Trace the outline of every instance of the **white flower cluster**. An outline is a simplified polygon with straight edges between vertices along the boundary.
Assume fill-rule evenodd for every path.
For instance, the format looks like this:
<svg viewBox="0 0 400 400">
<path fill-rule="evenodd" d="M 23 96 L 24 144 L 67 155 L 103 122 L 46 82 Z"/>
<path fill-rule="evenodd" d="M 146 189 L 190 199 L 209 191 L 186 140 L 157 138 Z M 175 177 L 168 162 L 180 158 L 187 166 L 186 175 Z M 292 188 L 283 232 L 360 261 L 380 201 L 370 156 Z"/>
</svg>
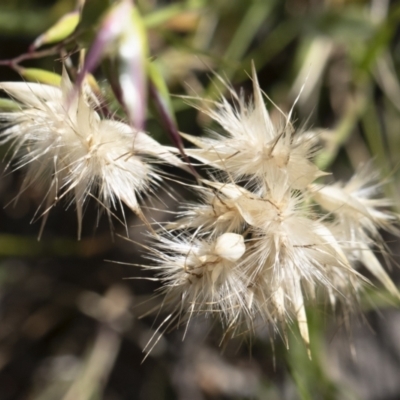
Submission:
<svg viewBox="0 0 400 400">
<path fill-rule="evenodd" d="M 78 222 L 78 237 L 80 237 L 82 224 L 83 206 L 89 196 L 94 198 L 111 214 L 111 210 L 123 202 L 145 221 L 138 202 L 138 197 L 150 191 L 153 186 L 161 181 L 160 175 L 150 162 L 156 160 L 176 165 L 184 165 L 169 150 L 143 132 L 137 131 L 125 123 L 110 119 L 101 118 L 96 109 L 99 105 L 94 94 L 86 83 L 80 93 L 74 93 L 74 88 L 65 70 L 60 88 L 37 83 L 15 82 L 0 83 L 0 89 L 4 90 L 20 104 L 20 111 L 0 113 L 4 127 L 0 135 L 3 144 L 9 142 L 13 145 L 13 159 L 17 159 L 15 168 L 27 166 L 28 171 L 22 190 L 31 185 L 42 185 L 46 194 L 42 204 L 43 226 L 50 210 L 61 198 L 67 197 L 76 203 Z"/>
<path fill-rule="evenodd" d="M 381 228 L 397 233 L 394 227 L 397 217 L 384 209 L 391 204 L 385 199 L 379 198 L 380 186 L 369 168 L 362 169 L 346 184 L 322 185 L 315 181 L 325 174 L 312 162 L 317 138 L 311 132 L 295 132 L 287 116 L 279 127 L 273 124 L 264 103 L 255 72 L 253 71 L 253 101 L 247 102 L 241 97 L 236 97 L 234 106 L 224 99 L 215 107 L 202 110 L 223 128 L 223 133 L 213 133 L 210 137 L 183 136 L 198 147 L 187 150 L 187 154 L 211 167 L 219 179 L 203 180 L 197 189 L 202 199 L 201 203 L 187 205 L 176 220 L 162 232 L 152 256 L 158 276 L 166 296 L 165 302 L 172 311 L 163 324 L 169 326 L 185 320 L 187 324 L 193 314 L 217 315 L 221 320 L 228 335 L 252 330 L 259 321 L 272 323 L 276 329 L 282 328 L 288 320 L 296 320 L 305 343 L 309 344 L 309 339 L 305 303 L 325 296 L 333 306 L 338 300 L 350 308 L 361 287 L 368 280 L 356 270 L 361 263 L 393 294 L 399 296 L 396 288 L 373 252 L 374 248 L 385 253 L 385 247 L 379 232 Z"/>
<path fill-rule="evenodd" d="M 260 321 L 271 323 L 278 330 L 288 321 L 297 320 L 303 340 L 308 344 L 309 340 L 305 303 L 325 296 L 333 306 L 339 301 L 350 307 L 367 279 L 358 272 L 358 265 L 364 265 L 393 295 L 398 296 L 397 290 L 373 251 L 388 252 L 378 230 L 382 229 L 396 233 L 397 216 L 387 211 L 390 201 L 381 197 L 378 176 L 368 168 L 361 169 L 347 184 L 322 185 L 317 179 L 326 175 L 313 162 L 318 140 L 312 132 L 295 131 L 287 115 L 279 126 L 273 123 L 266 108 L 256 75 L 253 70 L 253 100 L 248 102 L 231 91 L 235 101 L 233 106 L 225 99 L 203 111 L 223 128 L 223 133 L 214 132 L 208 137 L 183 136 L 197 147 L 187 150 L 188 155 L 210 167 L 213 173 L 194 187 L 202 199 L 200 203 L 186 205 L 177 220 L 159 232 L 153 245 L 147 246 L 155 265 L 146 267 L 155 270 L 171 312 L 159 328 L 189 320 L 195 314 L 217 315 L 229 335 L 252 330 Z M 1 143 L 10 143 L 17 168 L 27 167 L 28 171 L 22 190 L 30 185 L 43 185 L 46 194 L 42 206 L 43 222 L 54 204 L 66 196 L 76 204 L 80 237 L 84 202 L 92 196 L 111 214 L 114 208 L 123 202 L 146 222 L 139 205 L 140 195 L 149 193 L 162 179 L 152 164 L 159 162 L 186 167 L 171 151 L 145 134 L 120 121 L 100 117 L 97 98 L 86 83 L 77 93 L 64 70 L 60 88 L 41 84 L 23 83 L 1 83 L 0 87 L 18 102 L 20 109 L 12 112 L 0 112 L 4 127 L 0 134 Z"/>
</svg>

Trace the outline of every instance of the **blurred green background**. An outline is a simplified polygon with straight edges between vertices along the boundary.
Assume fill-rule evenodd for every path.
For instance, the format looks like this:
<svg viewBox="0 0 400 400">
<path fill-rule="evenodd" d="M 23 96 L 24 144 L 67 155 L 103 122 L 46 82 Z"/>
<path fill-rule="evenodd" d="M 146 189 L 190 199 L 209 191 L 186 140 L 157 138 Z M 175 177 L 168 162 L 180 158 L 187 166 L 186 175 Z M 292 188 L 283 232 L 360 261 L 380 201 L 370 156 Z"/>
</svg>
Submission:
<svg viewBox="0 0 400 400">
<path fill-rule="evenodd" d="M 99 220 L 94 204 L 89 204 L 85 212 L 83 240 L 76 242 L 76 225 L 73 207 L 65 212 L 59 205 L 52 211 L 41 242 L 35 240 L 41 224 L 31 220 L 42 196 L 32 187 L 13 204 L 24 176 L 20 171 L 10 173 L 4 147 L 0 188 L 0 400 L 102 400 L 305 399 L 349 399 L 394 400 L 400 398 L 400 316 L 395 301 L 379 288 L 364 294 L 357 315 L 344 316 L 321 305 L 309 309 L 313 359 L 309 360 L 295 328 L 290 333 L 290 349 L 286 350 L 278 334 L 257 326 L 254 338 L 219 344 L 220 329 L 213 321 L 197 319 L 190 326 L 184 342 L 182 328 L 164 336 L 143 364 L 142 349 L 157 327 L 156 315 L 138 318 L 158 302 L 151 295 L 157 284 L 124 278 L 144 275 L 139 269 L 123 263 L 143 263 L 140 244 L 145 242 L 145 230 L 128 211 L 131 241 L 122 239 L 124 228 L 116 223 L 112 235 L 106 216 Z M 318 157 L 319 166 L 332 168 L 337 179 L 347 179 L 356 167 L 372 158 L 388 182 L 385 189 L 399 210 L 400 100 L 399 68 L 400 64 L 400 5 L 397 0 L 200 0 L 174 1 L 138 0 L 137 4 L 146 23 L 152 56 L 157 59 L 171 93 L 214 97 L 222 90 L 214 71 L 246 94 L 252 91 L 249 76 L 252 59 L 258 72 L 261 87 L 283 111 L 288 112 L 302 89 L 294 111 L 295 125 L 318 130 L 328 149 Z M 34 39 L 76 6 L 75 0 L 0 0 L 0 60 L 9 59 L 26 52 Z M 180 131 L 199 134 L 210 123 L 178 97 L 172 99 Z M 27 61 L 20 65 L 60 72 L 61 62 L 53 56 Z M 159 140 L 169 142 L 159 123 L 150 113 L 147 128 Z M 21 80 L 20 76 L 10 68 L 1 66 L 0 81 Z M 95 12 L 111 4 L 103 0 L 88 0 L 95 26 Z M 161 222 L 170 219 L 169 213 L 148 210 L 149 217 Z M 172 212 L 177 204 L 161 190 L 159 198 Z M 398 239 L 387 237 L 397 263 Z M 99 70 L 95 75 L 103 87 L 108 86 Z M 189 196 L 169 182 L 179 196 Z M 394 267 L 393 279 L 399 283 L 399 271 Z"/>
</svg>

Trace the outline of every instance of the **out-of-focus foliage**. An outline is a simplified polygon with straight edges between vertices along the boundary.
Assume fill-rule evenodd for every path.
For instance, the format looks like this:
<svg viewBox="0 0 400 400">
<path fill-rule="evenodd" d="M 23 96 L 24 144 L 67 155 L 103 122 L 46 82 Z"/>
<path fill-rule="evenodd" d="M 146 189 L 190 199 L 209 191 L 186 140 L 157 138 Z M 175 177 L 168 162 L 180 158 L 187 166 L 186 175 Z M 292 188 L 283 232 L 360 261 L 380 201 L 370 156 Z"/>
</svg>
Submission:
<svg viewBox="0 0 400 400">
<path fill-rule="evenodd" d="M 71 0 L 2 0 L 0 6 L 0 59 L 0 80 L 24 79 L 56 84 L 64 62 L 74 78 L 79 77 L 78 64 L 84 72 L 93 72 L 92 84 L 104 100 L 109 112 L 123 115 L 121 104 L 127 108 L 132 121 L 141 125 L 146 118 L 146 129 L 161 142 L 176 140 L 176 129 L 198 135 L 211 122 L 188 106 L 184 96 L 216 98 L 226 90 L 223 80 L 248 93 L 252 85 L 248 74 L 254 61 L 262 88 L 280 109 L 287 112 L 294 106 L 298 126 L 322 127 L 320 138 L 328 144 L 328 150 L 318 156 L 320 167 L 332 166 L 337 177 L 347 177 L 356 166 L 373 158 L 387 180 L 386 190 L 398 206 L 400 199 L 398 156 L 400 149 L 399 123 L 400 119 L 400 49 L 399 45 L 400 5 L 394 0 L 192 0 L 180 1 L 138 0 L 135 4 L 136 20 L 130 22 L 107 43 L 94 47 L 116 3 L 104 0 L 87 0 L 85 4 Z M 12 175 L 4 160 L 0 189 L 1 209 L 0 256 L 0 399 L 58 399 L 212 399 L 219 398 L 289 399 L 392 399 L 400 397 L 400 354 L 397 341 L 400 316 L 393 308 L 397 302 L 380 288 L 366 294 L 360 306 L 378 336 L 368 335 L 367 323 L 361 330 L 350 315 L 332 322 L 335 311 L 309 308 L 312 361 L 295 331 L 290 333 L 289 351 L 279 339 L 273 349 L 269 343 L 274 333 L 257 326 L 254 342 L 221 343 L 207 336 L 211 321 L 199 321 L 191 325 L 182 343 L 182 330 L 163 337 L 143 365 L 141 350 L 154 332 L 155 300 L 150 297 L 154 286 L 151 282 L 122 279 L 142 274 L 135 267 L 102 261 L 106 259 L 135 264 L 140 263 L 144 231 L 132 215 L 129 220 L 131 242 L 109 235 L 109 226 L 88 207 L 84 239 L 76 243 L 73 210 L 66 214 L 60 209 L 50 217 L 42 242 L 36 243 L 38 224 L 29 225 L 30 219 L 42 199 L 34 187 L 28 187 L 13 205 L 22 179 L 18 173 Z M 76 30 L 70 25 L 49 32 L 66 15 L 84 8 Z M 154 210 L 156 203 L 147 212 L 149 219 L 168 220 L 168 214 Z M 84 45 L 92 65 L 84 67 L 77 52 Z M 177 203 L 160 191 L 159 201 L 173 210 Z M 379 320 L 371 304 L 378 304 L 388 320 Z M 150 86 L 148 64 L 157 64 L 157 79 L 152 75 Z M 0 98 L 0 108 L 17 107 L 12 101 Z M 121 44 L 136 48 L 120 55 Z M 146 114 L 148 96 L 156 107 Z M 37 49 L 29 54 L 29 48 L 39 36 Z M 278 119 L 279 113 L 271 101 L 272 117 Z M 398 254 L 399 242 L 388 244 Z M 144 33 L 129 30 L 138 27 L 139 19 Z M 141 88 L 132 101 L 132 87 Z M 136 106 L 141 100 L 144 107 L 140 111 Z M 149 318 L 137 319 L 149 311 Z M 133 77 L 141 82 L 128 81 Z"/>
</svg>

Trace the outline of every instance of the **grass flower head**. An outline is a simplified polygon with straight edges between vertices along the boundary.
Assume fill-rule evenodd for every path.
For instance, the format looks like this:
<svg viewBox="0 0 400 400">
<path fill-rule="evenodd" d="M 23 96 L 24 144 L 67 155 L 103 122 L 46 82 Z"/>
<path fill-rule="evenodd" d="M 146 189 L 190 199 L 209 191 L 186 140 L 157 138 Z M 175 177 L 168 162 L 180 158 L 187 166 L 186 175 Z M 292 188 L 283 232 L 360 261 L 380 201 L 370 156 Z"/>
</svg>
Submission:
<svg viewBox="0 0 400 400">
<path fill-rule="evenodd" d="M 212 131 L 209 137 L 194 137 L 186 134 L 183 136 L 197 146 L 197 148 L 187 150 L 188 154 L 211 166 L 227 173 L 236 181 L 245 180 L 258 186 L 270 183 L 272 178 L 288 181 L 292 188 L 301 190 L 323 174 L 311 160 L 315 150 L 315 141 L 312 134 L 304 135 L 295 131 L 290 120 L 290 116 L 283 116 L 282 121 L 279 125 L 274 125 L 263 100 L 263 94 L 260 88 L 254 68 L 253 69 L 253 99 L 247 102 L 243 95 L 239 96 L 230 88 L 230 92 L 234 100 L 234 106 L 225 98 L 210 107 L 199 108 L 223 129 L 223 133 Z"/>
<path fill-rule="evenodd" d="M 78 237 L 81 233 L 83 207 L 88 197 L 94 197 L 111 215 L 111 210 L 123 202 L 144 220 L 139 203 L 140 195 L 149 193 L 152 186 L 160 182 L 161 178 L 157 170 L 153 165 L 156 161 L 180 165 L 181 163 L 170 151 L 146 134 L 120 121 L 103 118 L 97 110 L 96 98 L 87 84 L 74 97 L 72 84 L 65 70 L 60 88 L 37 83 L 11 82 L 0 83 L 0 87 L 16 100 L 20 105 L 20 111 L 0 113 L 0 119 L 6 123 L 1 135 L 3 143 L 10 142 L 13 147 L 13 159 L 17 159 L 15 168 L 27 167 L 28 171 L 24 186 L 41 184 L 45 189 L 45 198 L 42 210 L 44 223 L 51 208 L 62 198 L 68 196 L 76 205 L 79 226 Z"/>
<path fill-rule="evenodd" d="M 160 281 L 164 284 L 165 302 L 172 310 L 169 321 L 189 321 L 193 314 L 213 315 L 222 320 L 225 331 L 235 334 L 252 331 L 257 324 L 268 323 L 281 333 L 288 321 L 296 320 L 306 345 L 309 341 L 306 307 L 307 302 L 327 299 L 333 307 L 339 302 L 351 309 L 363 287 L 370 281 L 357 270 L 360 265 L 365 266 L 395 296 L 399 296 L 398 291 L 373 250 L 387 251 L 379 232 L 380 228 L 398 234 L 396 227 L 397 216 L 386 209 L 390 204 L 380 193 L 375 174 L 368 169 L 361 170 L 346 184 L 323 185 L 315 180 L 325 175 L 313 162 L 315 135 L 309 132 L 295 132 L 289 116 L 285 116 L 283 124 L 277 126 L 273 124 L 265 107 L 256 76 L 253 70 L 253 101 L 247 102 L 233 94 L 236 105 L 232 106 L 224 97 L 217 105 L 204 111 L 224 129 L 224 134 L 213 133 L 212 137 L 200 138 L 184 134 L 197 147 L 186 152 L 211 168 L 213 176 L 219 176 L 205 181 L 196 188 L 202 200 L 199 204 L 189 204 L 168 227 L 174 231 L 162 234 L 153 256 Z M 218 240 L 231 253 L 232 257 L 216 252 Z M 226 243 L 232 243 L 232 251 Z"/>
</svg>

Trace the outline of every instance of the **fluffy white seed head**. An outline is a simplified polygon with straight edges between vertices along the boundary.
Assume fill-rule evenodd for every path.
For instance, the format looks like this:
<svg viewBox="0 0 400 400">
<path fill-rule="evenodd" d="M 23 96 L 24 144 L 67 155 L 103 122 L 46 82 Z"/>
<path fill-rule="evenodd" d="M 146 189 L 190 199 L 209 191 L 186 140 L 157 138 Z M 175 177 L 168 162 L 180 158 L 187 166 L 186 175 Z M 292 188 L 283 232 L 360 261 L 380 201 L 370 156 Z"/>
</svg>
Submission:
<svg viewBox="0 0 400 400">
<path fill-rule="evenodd" d="M 377 243 L 375 239 L 379 227 L 391 227 L 394 216 L 385 212 L 380 206 L 387 204 L 387 200 L 370 198 L 376 191 L 360 189 L 371 187 L 366 180 L 360 187 L 357 176 L 347 184 L 333 187 L 313 184 L 302 191 L 292 188 L 287 181 L 283 180 L 266 192 L 254 188 L 250 191 L 236 184 L 206 180 L 207 188 L 198 187 L 204 201 L 199 205 L 192 204 L 172 226 L 182 232 L 162 240 L 156 259 L 160 279 L 165 285 L 164 289 L 169 305 L 175 304 L 175 318 L 188 323 L 192 314 L 206 313 L 220 318 L 229 335 L 252 331 L 255 325 L 261 323 L 270 323 L 284 335 L 284 328 L 288 321 L 297 320 L 303 340 L 308 344 L 309 338 L 305 304 L 326 298 L 334 308 L 338 302 L 343 304 L 345 310 L 353 308 L 359 293 L 370 282 L 357 271 L 359 265 L 364 265 L 394 296 L 398 296 L 397 289 L 372 250 Z M 310 203 L 310 196 L 326 208 L 327 213 L 322 213 L 321 209 Z M 226 283 L 221 287 L 221 279 Z M 215 308 L 216 298 L 219 306 Z M 218 291 L 217 286 L 225 289 Z"/>
<path fill-rule="evenodd" d="M 181 321 L 188 321 L 192 315 L 201 314 L 209 315 L 214 313 L 219 315 L 225 327 L 229 327 L 239 319 L 244 318 L 248 311 L 245 299 L 247 290 L 244 278 L 237 267 L 246 249 L 243 236 L 233 233 L 226 233 L 213 240 L 202 240 L 180 235 L 175 237 L 168 234 L 161 235 L 157 247 L 151 249 L 153 255 L 150 257 L 157 261 L 158 266 L 150 267 L 157 271 L 157 276 L 164 285 L 162 289 L 166 294 L 166 298 L 164 302 L 174 315 L 170 323 L 176 323 L 177 318 Z"/>
<path fill-rule="evenodd" d="M 391 204 L 390 200 L 381 196 L 382 184 L 379 180 L 379 175 L 372 168 L 370 164 L 361 167 L 347 183 L 338 182 L 331 185 L 314 184 L 309 187 L 314 200 L 334 217 L 335 221 L 334 234 L 341 241 L 343 250 L 354 264 L 363 264 L 395 297 L 399 295 L 397 289 L 372 250 L 377 248 L 384 256 L 388 254 L 388 250 L 380 234 L 379 230 L 383 229 L 397 235 L 400 234 L 396 225 L 399 217 L 387 209 Z"/>
<path fill-rule="evenodd" d="M 205 186 L 194 186 L 202 199 L 202 203 L 196 203 L 184 205 L 184 211 L 180 212 L 178 220 L 168 225 L 168 229 L 185 230 L 195 228 L 199 236 L 214 236 L 222 234 L 225 232 L 237 232 L 242 230 L 245 221 L 238 207 L 238 202 L 240 198 L 249 196 L 252 194 L 245 189 L 235 184 L 221 183 L 216 181 L 204 180 L 203 182 Z"/>
<path fill-rule="evenodd" d="M 188 154 L 209 165 L 227 173 L 236 181 L 245 180 L 257 185 L 278 184 L 281 179 L 288 181 L 292 188 L 302 190 L 310 183 L 323 174 L 311 160 L 315 150 L 315 134 L 295 131 L 288 117 L 283 118 L 280 124 L 274 125 L 265 106 L 255 71 L 253 71 L 253 100 L 246 102 L 243 96 L 238 97 L 232 90 L 231 92 L 236 104 L 232 105 L 224 98 L 214 107 L 199 108 L 223 128 L 223 133 L 212 132 L 210 137 L 195 137 L 184 134 L 183 136 L 197 146 L 197 148 L 187 150 Z"/>
<path fill-rule="evenodd" d="M 66 72 L 64 71 L 60 88 L 41 84 L 29 83 L 1 83 L 0 87 L 21 104 L 21 109 L 15 112 L 1 113 L 0 117 L 6 125 L 0 136 L 3 142 L 10 142 L 13 146 L 13 159 L 15 159 L 15 168 L 27 167 L 28 171 L 25 185 L 37 184 L 44 185 L 46 196 L 43 212 L 45 216 L 51 207 L 61 198 L 67 196 L 76 202 L 80 235 L 83 205 L 88 197 L 93 197 L 110 212 L 110 208 L 115 207 L 123 202 L 143 219 L 138 200 L 141 195 L 149 192 L 151 187 L 162 179 L 149 161 L 156 159 L 177 165 L 181 163 L 169 151 L 143 132 L 137 131 L 122 122 L 102 118 L 96 110 L 95 96 L 87 85 L 77 95 L 73 96 L 73 88 Z"/>
<path fill-rule="evenodd" d="M 392 205 L 389 199 L 382 197 L 382 184 L 379 180 L 379 176 L 368 163 L 359 169 L 347 183 L 338 182 L 331 185 L 325 185 L 315 184 L 310 186 L 310 190 L 313 198 L 317 203 L 327 211 L 333 214 L 339 222 L 348 239 L 355 236 L 365 234 L 379 241 L 380 236 L 378 230 L 383 229 L 397 233 L 398 231 L 394 224 L 397 220 L 397 216 L 387 210 Z"/>
<path fill-rule="evenodd" d="M 382 228 L 397 234 L 397 216 L 386 209 L 391 203 L 381 196 L 379 180 L 371 169 L 361 170 L 346 184 L 325 185 L 315 180 L 325 175 L 313 162 L 315 135 L 311 133 L 295 133 L 288 116 L 279 127 L 273 124 L 265 107 L 255 74 L 253 73 L 254 101 L 246 103 L 243 98 L 232 95 L 237 102 L 233 107 L 225 98 L 214 107 L 203 110 L 226 131 L 206 138 L 183 135 L 197 147 L 186 152 L 210 167 L 212 179 L 203 181 L 197 189 L 201 199 L 201 203 L 187 205 L 170 227 L 176 236 L 168 235 L 168 246 L 161 240 L 159 252 L 155 259 L 169 304 L 176 303 L 173 315 L 190 315 L 204 311 L 221 319 L 229 335 L 252 331 L 257 323 L 269 323 L 282 334 L 287 321 L 297 321 L 304 343 L 309 343 L 306 309 L 307 302 L 329 301 L 333 309 L 339 301 L 347 311 L 353 307 L 361 289 L 371 283 L 357 271 L 362 264 L 395 296 L 399 297 L 399 293 L 373 250 L 388 252 L 378 231 Z M 199 261 L 200 248 L 207 249 L 204 264 Z M 219 260 L 210 272 L 209 263 L 214 257 Z M 169 252 L 166 260 L 163 249 Z M 218 307 L 213 306 L 218 299 Z"/>
</svg>

